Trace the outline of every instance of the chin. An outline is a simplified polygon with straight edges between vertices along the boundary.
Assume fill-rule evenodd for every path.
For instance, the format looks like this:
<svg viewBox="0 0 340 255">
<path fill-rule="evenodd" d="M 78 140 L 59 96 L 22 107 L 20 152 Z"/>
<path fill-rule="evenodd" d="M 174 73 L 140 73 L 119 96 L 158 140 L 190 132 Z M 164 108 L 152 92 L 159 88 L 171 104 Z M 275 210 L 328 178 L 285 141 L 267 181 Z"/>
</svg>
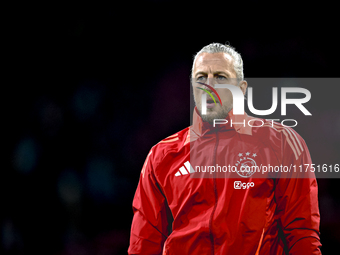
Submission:
<svg viewBox="0 0 340 255">
<path fill-rule="evenodd" d="M 205 115 L 201 115 L 203 121 L 211 123 L 213 123 L 213 120 L 216 119 L 224 119 L 228 116 L 228 112 L 226 113 L 223 111 L 218 112 L 212 111 L 211 112 L 207 112 L 209 113 Z"/>
</svg>

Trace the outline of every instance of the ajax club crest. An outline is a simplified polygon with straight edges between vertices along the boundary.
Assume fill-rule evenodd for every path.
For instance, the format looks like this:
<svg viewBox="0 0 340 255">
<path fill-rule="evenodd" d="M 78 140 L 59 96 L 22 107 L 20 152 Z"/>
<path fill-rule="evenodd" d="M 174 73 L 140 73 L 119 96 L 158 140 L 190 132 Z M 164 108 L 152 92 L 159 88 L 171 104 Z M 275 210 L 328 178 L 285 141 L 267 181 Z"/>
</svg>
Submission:
<svg viewBox="0 0 340 255">
<path fill-rule="evenodd" d="M 255 159 L 257 156 L 257 154 L 255 153 L 245 152 L 247 153 L 239 153 L 238 156 L 238 160 L 235 165 L 237 169 L 236 171 L 238 175 L 245 178 L 249 177 L 254 174 L 257 170 L 257 165 Z"/>
</svg>

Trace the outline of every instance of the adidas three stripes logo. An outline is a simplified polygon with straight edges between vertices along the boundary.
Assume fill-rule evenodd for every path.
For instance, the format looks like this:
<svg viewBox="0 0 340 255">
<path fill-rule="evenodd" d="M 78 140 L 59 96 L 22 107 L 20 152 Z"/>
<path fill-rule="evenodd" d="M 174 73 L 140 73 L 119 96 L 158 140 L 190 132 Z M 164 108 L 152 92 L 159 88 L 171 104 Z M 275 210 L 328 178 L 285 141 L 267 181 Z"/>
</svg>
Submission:
<svg viewBox="0 0 340 255">
<path fill-rule="evenodd" d="M 187 174 L 191 173 L 195 173 L 195 171 L 191 165 L 189 161 L 187 161 L 183 164 L 185 165 L 181 167 L 180 166 L 179 171 L 176 172 L 175 176 L 187 175 Z"/>
</svg>

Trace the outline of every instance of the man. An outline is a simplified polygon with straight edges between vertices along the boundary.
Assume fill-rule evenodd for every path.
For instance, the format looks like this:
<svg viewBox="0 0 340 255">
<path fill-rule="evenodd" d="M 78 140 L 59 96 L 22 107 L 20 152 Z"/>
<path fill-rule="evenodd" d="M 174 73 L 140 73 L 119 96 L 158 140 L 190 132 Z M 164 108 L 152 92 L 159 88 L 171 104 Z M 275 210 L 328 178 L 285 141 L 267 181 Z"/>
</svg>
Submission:
<svg viewBox="0 0 340 255">
<path fill-rule="evenodd" d="M 192 72 L 192 85 L 196 105 L 191 126 L 161 141 L 152 148 L 146 158 L 133 202 L 134 217 L 132 222 L 129 254 L 165 254 L 169 255 L 194 254 L 320 254 L 319 225 L 319 215 L 316 180 L 314 175 L 282 173 L 278 176 L 268 175 L 257 178 L 250 172 L 239 170 L 245 166 L 268 165 L 279 166 L 311 164 L 311 158 L 304 140 L 292 129 L 273 122 L 242 115 L 233 114 L 233 98 L 229 89 L 217 88 L 216 84 L 232 84 L 246 94 L 247 84 L 243 76 L 243 63 L 240 55 L 231 46 L 214 43 L 203 48 L 195 56 Z M 229 171 L 221 176 L 215 172 L 218 167 L 232 165 L 236 171 Z M 225 119 L 228 124 L 215 126 L 214 119 Z M 202 104 L 206 105 L 206 113 L 202 112 Z"/>
</svg>

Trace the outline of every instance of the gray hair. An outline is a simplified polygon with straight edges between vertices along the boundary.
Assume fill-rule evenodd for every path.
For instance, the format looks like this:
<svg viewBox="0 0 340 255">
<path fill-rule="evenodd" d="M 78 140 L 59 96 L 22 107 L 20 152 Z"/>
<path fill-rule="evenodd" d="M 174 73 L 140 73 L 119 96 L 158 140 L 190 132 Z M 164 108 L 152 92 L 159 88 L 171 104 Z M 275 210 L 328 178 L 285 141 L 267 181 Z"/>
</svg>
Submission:
<svg viewBox="0 0 340 255">
<path fill-rule="evenodd" d="M 195 62 L 198 56 L 202 53 L 217 53 L 221 52 L 229 54 L 233 59 L 234 61 L 233 66 L 234 64 L 234 71 L 235 69 L 237 79 L 240 81 L 244 79 L 243 66 L 243 61 L 240 54 L 236 51 L 235 52 L 235 48 L 229 45 L 225 45 L 218 43 L 212 43 L 204 47 L 198 52 L 195 54 L 192 69 L 193 72 Z"/>
</svg>

